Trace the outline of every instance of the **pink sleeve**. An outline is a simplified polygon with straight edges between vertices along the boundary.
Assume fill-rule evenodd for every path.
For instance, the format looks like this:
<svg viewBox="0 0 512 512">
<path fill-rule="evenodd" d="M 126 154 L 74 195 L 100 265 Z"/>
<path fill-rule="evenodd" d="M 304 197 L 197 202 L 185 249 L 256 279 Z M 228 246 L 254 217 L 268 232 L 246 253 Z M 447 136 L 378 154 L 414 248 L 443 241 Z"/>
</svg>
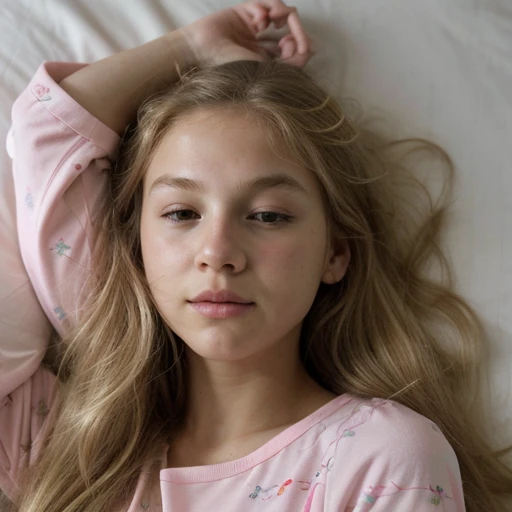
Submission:
<svg viewBox="0 0 512 512">
<path fill-rule="evenodd" d="M 110 165 L 109 157 L 114 157 L 119 143 L 119 136 L 91 115 L 58 86 L 58 82 L 84 65 L 60 63 L 43 63 L 27 88 L 13 105 L 14 175 L 18 221 L 18 230 L 21 252 L 28 273 L 40 302 L 53 325 L 62 336 L 66 331 L 66 317 L 72 322 L 74 313 L 82 305 L 80 295 L 89 271 L 95 238 L 95 223 L 99 222 L 98 213 L 104 199 Z"/>
<path fill-rule="evenodd" d="M 325 510 L 337 510 L 349 512 L 386 512 L 392 510 L 427 512 L 438 509 L 447 512 L 465 512 L 465 508 L 460 470 L 455 452 L 437 426 L 425 417 L 394 401 L 373 399 L 375 406 L 362 406 L 349 424 L 344 424 L 337 440 L 336 454 L 342 455 L 339 461 L 335 454 L 331 462 L 332 467 L 326 478 L 331 481 L 327 485 Z M 350 490 L 340 496 L 339 489 Z"/>
<path fill-rule="evenodd" d="M 90 268 L 99 221 L 98 215 L 105 197 L 111 160 L 115 155 L 121 139 L 117 134 L 90 114 L 67 94 L 57 83 L 87 64 L 47 62 L 42 64 L 29 84 L 14 103 L 12 111 L 12 125 L 8 135 L 7 148 L 13 162 L 13 171 L 19 244 L 24 265 L 31 283 L 19 277 L 23 285 L 9 296 L 1 320 L 6 318 L 12 328 L 2 330 L 0 338 L 0 486 L 9 496 L 16 481 L 19 468 L 36 458 L 44 421 L 51 410 L 55 376 L 41 365 L 50 336 L 47 319 L 38 314 L 39 302 L 48 318 L 60 335 L 64 335 L 75 321 L 75 313 L 84 301 L 82 293 Z M 7 262 L 16 263 L 15 254 Z"/>
<path fill-rule="evenodd" d="M 41 365 L 31 377 L 0 401 L 0 488 L 12 501 L 13 491 L 17 484 L 20 472 L 25 467 L 34 463 L 40 451 L 41 445 L 46 437 L 44 427 L 49 424 L 45 421 L 50 415 L 52 410 L 56 377 Z"/>
<path fill-rule="evenodd" d="M 75 313 L 83 302 L 82 290 L 90 269 L 91 256 L 94 252 L 95 234 L 98 213 L 105 196 L 110 159 L 115 156 L 121 137 L 90 114 L 66 93 L 57 83 L 87 64 L 45 62 L 39 68 L 27 87 L 14 103 L 12 110 L 12 125 L 8 135 L 7 146 L 13 161 L 13 170 L 19 243 L 23 262 L 30 280 L 16 296 L 16 302 L 24 305 L 19 309 L 11 302 L 12 315 L 18 324 L 23 324 L 23 309 L 38 307 L 37 299 L 48 318 L 60 335 L 64 335 L 75 320 Z M 44 317 L 32 315 L 30 325 L 24 326 L 22 345 L 18 336 L 8 339 L 1 337 L 0 386 L 0 399 L 16 388 L 34 373 L 40 364 L 46 350 L 50 333 Z"/>
</svg>

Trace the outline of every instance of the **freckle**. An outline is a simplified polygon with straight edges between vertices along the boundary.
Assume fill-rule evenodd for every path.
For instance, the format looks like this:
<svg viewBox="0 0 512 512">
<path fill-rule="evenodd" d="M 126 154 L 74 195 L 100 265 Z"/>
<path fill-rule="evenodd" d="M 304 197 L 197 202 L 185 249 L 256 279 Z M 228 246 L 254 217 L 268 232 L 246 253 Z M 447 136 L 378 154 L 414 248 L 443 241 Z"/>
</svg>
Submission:
<svg viewBox="0 0 512 512">
<path fill-rule="evenodd" d="M 75 164 L 75 168 L 77 171 L 81 170 L 82 167 L 81 164 Z"/>
</svg>

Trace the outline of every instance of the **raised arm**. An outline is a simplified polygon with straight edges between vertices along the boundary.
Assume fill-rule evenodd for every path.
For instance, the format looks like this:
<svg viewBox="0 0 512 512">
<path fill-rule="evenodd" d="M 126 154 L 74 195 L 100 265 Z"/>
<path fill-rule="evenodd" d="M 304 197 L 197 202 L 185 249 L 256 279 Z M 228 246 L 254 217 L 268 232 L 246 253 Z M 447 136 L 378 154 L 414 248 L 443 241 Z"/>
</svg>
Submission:
<svg viewBox="0 0 512 512">
<path fill-rule="evenodd" d="M 250 1 L 215 13 L 134 49 L 124 51 L 83 68 L 62 80 L 59 85 L 90 113 L 119 134 L 123 133 L 126 126 L 134 117 L 139 106 L 147 97 L 179 79 L 178 69 L 182 74 L 195 65 L 209 65 L 244 59 L 264 59 L 270 56 L 279 56 L 283 61 L 303 68 L 309 58 L 311 41 L 301 24 L 295 9 L 286 5 L 280 0 Z M 279 29 L 287 24 L 290 30 L 288 34 L 277 34 L 260 37 L 261 32 L 267 29 L 272 21 Z"/>
<path fill-rule="evenodd" d="M 195 54 L 181 31 L 176 30 L 134 49 L 126 50 L 85 67 L 68 76 L 59 82 L 60 87 L 93 116 L 116 132 L 121 136 L 129 122 L 133 119 L 140 104 L 149 96 L 178 80 L 178 68 L 182 74 L 197 64 Z"/>
</svg>

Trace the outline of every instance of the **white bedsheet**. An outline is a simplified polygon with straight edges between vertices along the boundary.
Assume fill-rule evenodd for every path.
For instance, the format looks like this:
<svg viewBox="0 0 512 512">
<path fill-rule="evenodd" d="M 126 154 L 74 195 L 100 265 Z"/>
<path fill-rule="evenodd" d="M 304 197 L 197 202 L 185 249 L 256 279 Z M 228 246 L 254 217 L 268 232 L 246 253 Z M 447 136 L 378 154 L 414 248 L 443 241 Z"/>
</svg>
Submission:
<svg viewBox="0 0 512 512">
<path fill-rule="evenodd" d="M 451 155 L 457 167 L 456 201 L 453 207 L 447 242 L 450 258 L 453 263 L 458 289 L 482 315 L 491 336 L 492 348 L 490 375 L 491 396 L 490 409 L 496 416 L 499 430 L 512 432 L 512 51 L 512 2 L 508 0 L 383 0 L 364 1 L 343 0 L 296 0 L 295 4 L 308 30 L 315 37 L 318 53 L 307 67 L 342 94 L 356 98 L 365 109 L 376 108 L 391 119 L 397 136 L 423 136 L 441 144 Z M 187 0 L 0 0 L 0 139 L 4 141 L 10 122 L 10 106 L 43 60 L 93 61 L 125 48 L 134 46 L 235 2 Z M 3 143 L 0 149 L 0 242 L 0 304 L 9 304 L 9 295 L 26 277 L 18 254 L 18 273 L 8 274 L 4 271 L 7 259 L 17 247 L 10 161 Z"/>
</svg>

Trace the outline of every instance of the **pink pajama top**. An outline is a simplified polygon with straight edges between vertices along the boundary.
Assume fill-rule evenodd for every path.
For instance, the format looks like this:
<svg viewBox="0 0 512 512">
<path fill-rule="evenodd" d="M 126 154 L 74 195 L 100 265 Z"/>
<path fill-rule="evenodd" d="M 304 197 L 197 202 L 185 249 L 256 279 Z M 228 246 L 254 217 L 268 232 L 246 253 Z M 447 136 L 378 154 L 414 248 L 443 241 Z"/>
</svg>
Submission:
<svg viewBox="0 0 512 512">
<path fill-rule="evenodd" d="M 162 446 L 159 481 L 146 485 L 143 471 L 133 497 L 121 511 L 203 512 L 210 510 L 229 512 L 432 512 L 436 511 L 461 512 L 465 510 L 460 471 L 455 453 L 438 427 L 429 419 L 394 401 L 381 399 L 363 400 L 344 393 L 276 436 L 251 454 L 240 459 L 213 465 L 167 469 L 167 446 Z M 13 160 L 19 239 L 23 260 L 37 297 L 27 289 L 26 306 L 39 300 L 46 314 L 58 332 L 63 335 L 74 321 L 74 311 L 80 307 L 82 290 L 95 248 L 99 208 L 105 195 L 111 158 L 115 157 L 120 140 L 118 135 L 91 115 L 58 86 L 58 82 L 86 64 L 47 62 L 42 64 L 29 84 L 14 104 L 7 148 Z M 56 377 L 40 364 L 45 351 L 24 341 L 23 348 L 17 348 L 16 339 L 0 339 L 0 487 L 7 496 L 12 496 L 20 468 L 35 461 L 44 435 L 45 420 L 52 409 L 52 392 Z M 23 324 L 22 308 L 10 308 L 10 321 Z M 43 324 L 25 326 L 25 332 L 47 333 L 47 327 Z"/>
</svg>

